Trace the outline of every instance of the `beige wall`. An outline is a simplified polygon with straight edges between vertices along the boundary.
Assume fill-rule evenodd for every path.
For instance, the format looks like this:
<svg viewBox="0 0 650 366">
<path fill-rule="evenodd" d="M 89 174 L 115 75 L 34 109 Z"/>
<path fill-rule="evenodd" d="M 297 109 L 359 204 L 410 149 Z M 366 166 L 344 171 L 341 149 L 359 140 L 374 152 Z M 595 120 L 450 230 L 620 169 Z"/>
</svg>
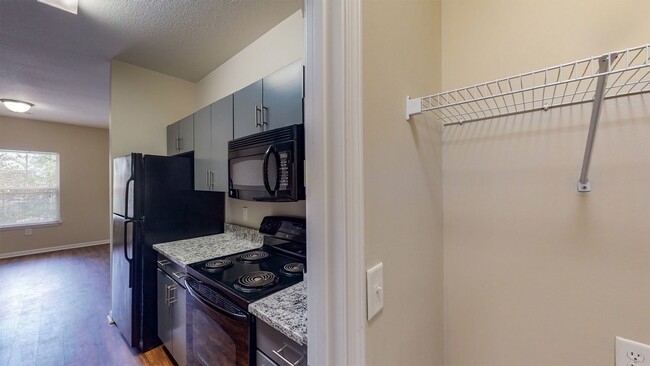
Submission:
<svg viewBox="0 0 650 366">
<path fill-rule="evenodd" d="M 441 129 L 429 115 L 425 114 L 416 117 L 408 124 L 404 119 L 404 99 L 406 95 L 420 95 L 438 90 L 440 86 L 440 2 L 433 0 L 411 0 L 404 2 L 389 0 L 365 0 L 362 4 L 363 57 L 365 221 L 365 252 L 367 269 L 380 262 L 384 263 L 385 308 L 369 322 L 366 333 L 366 349 L 367 365 L 443 365 L 443 262 L 441 148 Z"/>
<path fill-rule="evenodd" d="M 614 337 L 618 335 L 650 344 L 650 273 L 650 238 L 650 97 L 635 97 L 606 101 L 596 142 L 591 172 L 592 193 L 578 193 L 576 189 L 592 105 L 583 105 L 445 128 L 443 157 L 446 335 L 447 366 L 560 365 L 611 366 L 614 359 Z M 643 1 L 498 1 L 442 0 L 443 88 L 447 89 L 490 80 L 648 42 L 650 3 Z"/>
<path fill-rule="evenodd" d="M 272 29 L 197 83 L 198 96 L 196 110 L 208 105 L 297 60 L 303 58 L 304 52 L 304 42 L 303 19 L 302 11 L 298 11 Z M 263 217 L 269 215 L 285 215 L 305 217 L 305 202 L 289 203 L 263 203 L 244 201 L 227 198 L 226 203 L 226 221 L 249 227 L 258 228 Z M 243 219 L 243 207 L 248 207 L 248 220 Z"/>
<path fill-rule="evenodd" d="M 60 153 L 60 205 L 61 225 L 48 227 L 34 228 L 32 236 L 26 236 L 23 229 L 0 231 L 0 256 L 6 256 L 10 253 L 46 249 L 52 247 L 101 241 L 108 242 L 109 233 L 107 224 L 109 219 L 108 186 L 109 159 L 108 152 L 108 130 L 32 120 L 0 116 L 0 149 L 25 150 Z"/>
<path fill-rule="evenodd" d="M 196 84 L 126 63 L 113 60 L 111 66 L 110 146 L 112 158 L 134 152 L 158 155 L 166 155 L 166 126 L 194 112 L 196 103 Z"/>
</svg>

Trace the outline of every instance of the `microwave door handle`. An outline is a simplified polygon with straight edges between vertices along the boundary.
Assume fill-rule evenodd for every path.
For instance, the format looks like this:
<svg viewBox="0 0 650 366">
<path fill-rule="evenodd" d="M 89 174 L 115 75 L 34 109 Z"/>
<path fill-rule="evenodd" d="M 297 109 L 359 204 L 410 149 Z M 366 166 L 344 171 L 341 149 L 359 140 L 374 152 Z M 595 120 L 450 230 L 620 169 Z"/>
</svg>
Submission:
<svg viewBox="0 0 650 366">
<path fill-rule="evenodd" d="M 268 165 L 271 154 L 273 154 L 276 159 L 276 162 L 280 159 L 273 145 L 270 145 L 266 151 L 263 158 L 263 180 L 264 186 L 269 195 L 272 197 L 275 195 L 275 191 L 271 189 L 269 181 L 268 172 Z M 276 163 L 276 178 L 275 186 L 277 191 L 279 185 L 279 171 L 279 167 Z"/>
</svg>

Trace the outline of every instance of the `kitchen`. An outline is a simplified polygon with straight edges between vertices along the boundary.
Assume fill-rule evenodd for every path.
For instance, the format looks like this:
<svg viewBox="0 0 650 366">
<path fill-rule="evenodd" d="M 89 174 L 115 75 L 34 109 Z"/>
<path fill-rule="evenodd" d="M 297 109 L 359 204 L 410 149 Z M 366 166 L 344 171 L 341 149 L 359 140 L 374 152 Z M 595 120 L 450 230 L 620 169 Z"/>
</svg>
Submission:
<svg viewBox="0 0 650 366">
<path fill-rule="evenodd" d="M 388 1 L 363 1 L 363 120 L 364 186 L 363 272 L 381 261 L 385 267 L 385 309 L 362 327 L 366 365 L 443 364 L 456 365 L 490 365 L 511 364 L 528 354 L 540 358 L 529 363 L 539 365 L 611 365 L 616 332 L 648 344 L 647 325 L 647 270 L 643 264 L 649 254 L 639 238 L 647 237 L 647 173 L 637 168 L 647 165 L 647 119 L 636 101 L 634 116 L 625 117 L 622 126 L 613 123 L 623 105 L 606 103 L 595 153 L 593 181 L 601 185 L 588 195 L 578 195 L 574 186 L 588 127 L 589 111 L 572 110 L 561 116 L 572 120 L 570 127 L 556 131 L 530 131 L 536 120 L 477 123 L 442 129 L 429 113 L 417 116 L 408 124 L 403 121 L 405 95 L 418 96 L 503 77 L 646 43 L 645 3 L 631 2 L 621 5 L 575 1 L 566 5 L 566 13 L 530 0 L 507 6 L 500 2 L 441 1 L 423 1 L 404 6 Z M 126 91 L 121 117 L 145 105 L 146 114 L 136 117 L 158 137 L 131 136 L 122 125 L 120 136 L 132 146 L 141 145 L 165 155 L 165 126 L 199 109 L 170 111 L 184 104 L 195 106 L 193 85 L 114 62 L 113 71 L 124 80 L 145 80 L 146 92 L 176 90 L 162 103 L 147 102 L 145 95 Z M 233 223 L 245 226 L 244 207 L 248 207 L 248 222 L 278 213 L 267 207 L 258 215 L 248 204 L 229 200 Z M 642 290 L 634 295 L 640 302 L 625 301 L 623 289 L 616 288 L 615 279 Z M 243 82 L 196 106 L 205 106 L 249 84 Z M 283 65 L 246 80 L 252 83 Z M 167 122 L 156 124 L 148 118 L 159 113 L 170 115 L 154 117 Z M 341 343 L 356 342 L 353 331 Z M 614 172 L 634 173 L 629 180 Z M 337 274 L 330 272 L 331 281 L 340 281 Z M 561 110 L 551 111 L 545 116 L 556 116 Z M 113 79 L 115 89 L 124 85 Z M 402 177 L 410 177 L 406 188 Z M 473 48 L 481 57 L 468 53 Z M 127 148 L 115 156 L 133 151 Z M 626 30 L 623 24 L 636 24 Z M 519 27 L 527 32 L 512 32 Z"/>
<path fill-rule="evenodd" d="M 202 293 L 198 283 L 209 283 L 209 275 L 231 277 L 228 273 L 237 271 L 236 279 L 246 274 L 245 267 L 269 269 L 273 259 L 283 258 L 281 254 L 271 254 L 269 259 L 239 259 L 239 252 L 268 253 L 274 249 L 259 252 L 263 237 L 257 230 L 261 224 L 282 216 L 305 218 L 304 174 L 303 115 L 303 15 L 300 9 L 188 89 L 187 82 L 114 60 L 111 69 L 111 153 L 114 159 L 130 152 L 141 152 L 143 144 L 151 144 L 147 153 L 174 156 L 189 156 L 193 163 L 194 190 L 205 194 L 221 195 L 220 205 L 193 205 L 200 212 L 223 211 L 216 215 L 225 225 L 225 233 L 210 237 L 192 233 L 198 240 L 173 240 L 155 241 L 153 247 L 158 253 L 158 335 L 178 364 L 256 364 L 280 364 L 287 359 L 306 365 L 306 303 L 294 329 L 280 328 L 295 339 L 286 338 L 279 346 L 270 347 L 261 354 L 255 349 L 265 346 L 260 329 L 267 323 L 260 320 L 265 314 L 252 311 L 254 300 L 260 300 L 262 295 L 255 296 L 254 289 L 237 289 L 239 282 L 226 289 L 236 294 L 225 301 L 234 312 L 227 318 L 202 303 L 215 296 Z M 270 271 L 279 283 L 262 292 L 264 297 L 300 281 L 302 273 L 284 275 L 283 264 Z M 129 340 L 133 347 L 142 342 L 144 352 L 156 345 L 154 320 L 149 320 L 151 330 Z M 251 164 L 263 168 L 265 178 L 283 165 L 293 168 L 286 176 L 290 183 L 282 183 L 278 169 L 277 187 L 272 177 L 262 184 L 262 174 L 247 168 Z M 164 131 L 160 127 L 161 117 L 169 121 L 170 117 L 158 115 L 166 106 L 179 109 Z M 137 123 L 140 129 L 150 124 L 152 133 L 133 136 L 131 127 Z M 202 267 L 220 257 L 227 261 L 227 267 Z M 289 140 L 280 140 L 271 133 L 291 129 Z M 142 89 L 150 86 L 166 90 L 165 98 Z M 155 282 L 155 263 L 150 260 L 149 276 L 145 283 Z M 166 310 L 174 316 L 169 333 L 165 334 Z M 187 90 L 194 103 L 184 105 L 174 101 L 185 98 Z M 285 336 L 272 327 L 266 327 L 275 340 Z M 261 142 L 263 134 L 277 149 L 272 153 L 267 152 L 269 144 Z M 121 252 L 124 246 L 118 246 L 113 232 L 113 254 Z M 290 223 L 304 229 L 306 223 L 298 221 L 275 226 L 287 227 Z M 203 343 L 224 332 L 228 335 L 210 343 Z M 276 186 L 272 197 L 267 194 L 265 186 Z M 151 294 L 144 308 L 151 308 L 155 297 Z M 295 297 L 306 301 L 305 287 Z M 214 346 L 234 342 L 234 351 L 228 347 Z M 288 186 L 293 190 L 283 195 L 281 186 Z M 236 188 L 257 186 L 258 192 Z M 247 144 L 247 136 L 254 138 L 257 145 Z M 155 314 L 142 314 L 146 325 L 147 317 L 155 319 Z M 265 317 L 269 323 L 277 325 L 276 318 Z M 216 317 L 216 322 L 204 324 L 211 317 Z M 145 113 L 149 109 L 159 109 L 158 113 Z M 261 146 L 259 153 L 253 153 L 254 146 Z M 136 104 L 140 113 L 131 114 Z M 303 248 L 302 257 L 297 264 L 306 260 Z M 185 323 L 178 318 L 187 318 L 187 333 Z M 304 231 L 300 240 L 305 247 Z M 288 154 L 291 160 L 286 162 L 283 157 Z M 113 313 L 116 326 L 121 326 Z M 277 233 L 267 232 L 270 238 Z M 193 344 L 200 337 L 203 341 Z M 252 177 L 260 177 L 252 183 Z"/>
</svg>

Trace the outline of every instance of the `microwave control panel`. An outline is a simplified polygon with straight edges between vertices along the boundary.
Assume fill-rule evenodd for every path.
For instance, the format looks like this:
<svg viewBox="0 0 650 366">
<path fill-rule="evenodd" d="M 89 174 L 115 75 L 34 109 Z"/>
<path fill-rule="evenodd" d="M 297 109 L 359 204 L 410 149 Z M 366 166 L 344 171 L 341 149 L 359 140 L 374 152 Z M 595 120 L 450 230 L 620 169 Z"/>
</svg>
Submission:
<svg viewBox="0 0 650 366">
<path fill-rule="evenodd" d="M 279 153 L 280 158 L 279 177 L 279 185 L 278 190 L 286 190 L 290 189 L 290 157 L 289 152 L 284 151 Z"/>
</svg>

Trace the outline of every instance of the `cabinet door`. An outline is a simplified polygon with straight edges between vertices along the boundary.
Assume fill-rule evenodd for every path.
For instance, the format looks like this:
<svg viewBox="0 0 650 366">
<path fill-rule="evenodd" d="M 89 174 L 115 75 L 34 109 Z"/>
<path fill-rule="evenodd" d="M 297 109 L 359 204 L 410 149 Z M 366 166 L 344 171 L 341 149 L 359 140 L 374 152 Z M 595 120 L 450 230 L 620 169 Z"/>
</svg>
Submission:
<svg viewBox="0 0 650 366">
<path fill-rule="evenodd" d="M 157 269 L 157 305 L 158 327 L 158 335 L 165 346 L 171 353 L 172 350 L 172 318 L 171 309 L 168 303 L 169 287 L 173 281 L 159 269 Z"/>
<path fill-rule="evenodd" d="M 262 105 L 262 80 L 259 80 L 234 94 L 234 139 L 256 133 L 261 131 L 261 122 L 260 118 Z M 256 109 L 260 110 L 259 114 Z"/>
<path fill-rule="evenodd" d="M 193 140 L 194 136 L 193 127 L 193 114 L 184 118 L 179 121 L 179 154 L 190 152 L 194 150 L 194 144 Z"/>
<path fill-rule="evenodd" d="M 209 191 L 211 188 L 209 180 L 210 176 L 212 153 L 211 130 L 211 107 L 209 106 L 200 110 L 194 114 L 194 190 Z"/>
<path fill-rule="evenodd" d="M 271 74 L 263 79 L 263 91 L 264 113 L 263 118 L 265 130 L 278 128 L 290 125 L 303 123 L 303 67 L 301 61 L 297 61 Z"/>
<path fill-rule="evenodd" d="M 170 156 L 178 154 L 178 122 L 167 126 L 167 155 Z"/>
<path fill-rule="evenodd" d="M 173 322 L 172 339 L 173 347 L 172 354 L 176 362 L 180 366 L 186 366 L 186 291 L 183 287 L 176 283 L 177 288 L 173 293 L 174 302 L 172 305 L 172 314 Z"/>
<path fill-rule="evenodd" d="M 212 104 L 212 134 L 211 138 L 212 142 L 211 170 L 212 174 L 212 190 L 222 192 L 226 192 L 228 188 L 228 142 L 233 139 L 233 96 L 231 95 Z"/>
</svg>

